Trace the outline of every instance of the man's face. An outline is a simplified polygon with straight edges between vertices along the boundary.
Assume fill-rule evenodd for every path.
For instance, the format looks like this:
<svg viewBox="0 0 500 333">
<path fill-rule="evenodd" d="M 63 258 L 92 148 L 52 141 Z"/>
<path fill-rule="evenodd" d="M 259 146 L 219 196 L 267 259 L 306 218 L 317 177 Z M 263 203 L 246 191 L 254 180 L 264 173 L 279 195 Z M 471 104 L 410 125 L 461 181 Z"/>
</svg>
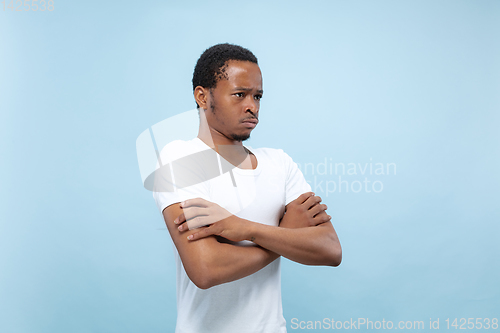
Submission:
<svg viewBox="0 0 500 333">
<path fill-rule="evenodd" d="M 224 136 L 235 141 L 243 141 L 248 139 L 252 130 L 257 124 L 261 98 L 263 93 L 262 84 L 262 78 L 259 66 L 257 64 L 247 61 L 241 61 L 229 60 L 225 72 L 226 77 L 218 80 L 216 87 L 210 90 L 206 115 L 207 121 L 210 127 Z"/>
</svg>

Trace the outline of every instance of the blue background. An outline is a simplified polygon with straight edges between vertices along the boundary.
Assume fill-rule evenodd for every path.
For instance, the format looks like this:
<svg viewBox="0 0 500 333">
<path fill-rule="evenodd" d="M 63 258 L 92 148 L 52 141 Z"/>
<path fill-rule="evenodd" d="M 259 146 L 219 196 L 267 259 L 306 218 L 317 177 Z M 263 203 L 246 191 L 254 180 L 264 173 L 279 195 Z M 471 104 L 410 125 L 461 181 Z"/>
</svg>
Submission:
<svg viewBox="0 0 500 333">
<path fill-rule="evenodd" d="M 0 332 L 172 332 L 175 325 L 175 270 L 170 238 L 150 193 L 142 187 L 134 143 L 140 132 L 166 118 L 193 109 L 191 78 L 195 62 L 205 48 L 224 41 L 246 46 L 257 55 L 263 74 L 265 92 L 261 108 L 261 121 L 248 145 L 282 148 L 300 164 L 330 161 L 342 163 L 395 163 L 398 172 L 381 175 L 343 175 L 350 182 L 367 179 L 384 183 L 381 193 L 316 191 L 327 203 L 343 247 L 343 262 L 339 268 L 302 266 L 284 259 L 282 273 L 284 313 L 291 333 L 291 318 L 301 321 L 358 319 L 405 321 L 423 320 L 427 331 L 430 319 L 440 318 L 443 331 L 446 318 L 500 318 L 499 232 L 500 140 L 500 1 L 317 1 L 243 2 L 207 1 L 184 4 L 154 1 L 56 1 L 53 12 L 18 12 L 0 7 Z M 306 179 L 326 182 L 338 179 L 338 175 L 307 174 Z"/>
</svg>

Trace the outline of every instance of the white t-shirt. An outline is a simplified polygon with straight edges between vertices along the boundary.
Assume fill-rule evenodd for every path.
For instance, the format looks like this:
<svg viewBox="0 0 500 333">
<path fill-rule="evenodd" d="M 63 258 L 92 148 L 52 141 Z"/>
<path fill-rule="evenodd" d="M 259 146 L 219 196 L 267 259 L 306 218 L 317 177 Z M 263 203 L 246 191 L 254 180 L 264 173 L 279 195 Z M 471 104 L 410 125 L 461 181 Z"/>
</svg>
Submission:
<svg viewBox="0 0 500 333">
<path fill-rule="evenodd" d="M 200 197 L 218 204 L 236 216 L 252 221 L 270 225 L 278 226 L 286 205 L 302 194 L 312 189 L 297 166 L 283 150 L 266 148 L 254 149 L 248 148 L 257 158 L 257 169 L 242 169 L 234 167 L 198 138 L 188 141 L 174 141 L 165 146 L 160 155 L 162 165 L 167 166 L 169 175 L 164 183 L 183 183 L 179 186 L 163 186 L 163 190 L 154 191 L 153 195 L 160 212 L 170 205 L 187 199 Z M 228 333 L 260 333 L 286 332 L 286 322 L 282 313 L 280 270 L 280 258 L 250 276 L 204 290 L 198 288 L 188 277 L 182 264 L 179 254 L 174 246 L 177 270 L 177 307 L 178 311 L 176 333 L 197 333 L 201 332 Z M 242 246 L 254 246 L 252 242 L 245 241 L 238 244 Z M 189 156 L 197 156 L 195 164 Z M 189 167 L 183 168 L 187 158 Z"/>
</svg>

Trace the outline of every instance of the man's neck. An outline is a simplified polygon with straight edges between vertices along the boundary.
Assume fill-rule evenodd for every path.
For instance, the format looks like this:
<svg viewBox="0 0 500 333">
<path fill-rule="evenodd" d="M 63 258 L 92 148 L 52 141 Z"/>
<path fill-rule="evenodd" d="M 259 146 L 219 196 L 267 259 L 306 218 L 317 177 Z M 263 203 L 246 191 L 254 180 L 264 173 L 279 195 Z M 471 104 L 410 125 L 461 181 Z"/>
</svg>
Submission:
<svg viewBox="0 0 500 333">
<path fill-rule="evenodd" d="M 200 128 L 198 138 L 218 153 L 222 157 L 235 166 L 244 169 L 254 169 L 256 166 L 256 162 L 255 158 L 250 158 L 249 152 L 243 145 L 241 141 L 232 140 L 214 130 L 204 131 Z"/>
<path fill-rule="evenodd" d="M 221 133 L 211 128 L 207 129 L 199 128 L 198 138 L 201 140 L 213 149 L 219 152 L 219 146 L 240 146 L 243 150 L 243 145 L 241 141 L 232 140 Z M 233 148 L 236 150 L 238 147 Z"/>
</svg>

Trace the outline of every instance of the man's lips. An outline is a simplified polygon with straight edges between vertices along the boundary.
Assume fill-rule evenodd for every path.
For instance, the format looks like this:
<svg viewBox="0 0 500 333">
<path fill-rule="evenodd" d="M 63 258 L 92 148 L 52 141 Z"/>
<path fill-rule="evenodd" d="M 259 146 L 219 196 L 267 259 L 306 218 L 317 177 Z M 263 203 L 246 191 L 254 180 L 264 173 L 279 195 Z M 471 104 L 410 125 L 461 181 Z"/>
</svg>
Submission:
<svg viewBox="0 0 500 333">
<path fill-rule="evenodd" d="M 256 124 L 258 123 L 258 119 L 256 118 L 251 118 L 249 119 L 244 120 L 241 122 L 246 123 L 251 123 Z"/>
<path fill-rule="evenodd" d="M 242 123 L 248 127 L 254 128 L 258 123 L 258 119 L 254 118 L 250 118 L 252 119 L 247 119 L 242 121 Z"/>
</svg>

